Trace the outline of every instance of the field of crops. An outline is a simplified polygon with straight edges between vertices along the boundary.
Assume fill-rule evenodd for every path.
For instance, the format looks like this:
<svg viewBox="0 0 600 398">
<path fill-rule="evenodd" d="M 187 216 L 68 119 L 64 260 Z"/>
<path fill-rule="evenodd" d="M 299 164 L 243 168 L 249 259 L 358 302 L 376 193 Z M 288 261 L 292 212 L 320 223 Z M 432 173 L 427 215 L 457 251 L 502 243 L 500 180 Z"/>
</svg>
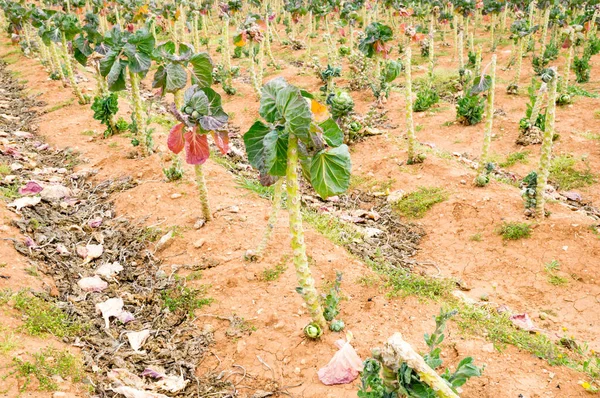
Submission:
<svg viewBox="0 0 600 398">
<path fill-rule="evenodd" d="M 39 0 L 0 0 L 0 397 L 352 397 L 375 398 L 410 397 L 586 397 L 600 392 L 600 119 L 600 4 L 599 0 L 347 0 Z"/>
</svg>

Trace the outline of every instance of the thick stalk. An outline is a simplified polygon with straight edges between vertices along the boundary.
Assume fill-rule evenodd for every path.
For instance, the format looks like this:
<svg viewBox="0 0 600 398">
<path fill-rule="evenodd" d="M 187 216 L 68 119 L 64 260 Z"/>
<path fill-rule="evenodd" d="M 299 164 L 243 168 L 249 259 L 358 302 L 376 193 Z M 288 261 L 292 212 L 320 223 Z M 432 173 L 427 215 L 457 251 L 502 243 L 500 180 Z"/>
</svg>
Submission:
<svg viewBox="0 0 600 398">
<path fill-rule="evenodd" d="M 197 188 L 198 186 L 199 198 L 201 203 L 202 213 L 204 218 L 207 222 L 212 220 L 212 215 L 210 209 L 208 195 L 204 173 L 202 165 L 198 164 L 194 166 L 196 178 Z"/>
<path fill-rule="evenodd" d="M 430 90 L 433 86 L 434 78 L 434 68 L 435 64 L 434 51 L 434 39 L 435 35 L 434 24 L 435 17 L 432 17 L 430 21 L 429 36 L 429 52 L 428 56 L 429 60 L 429 68 L 428 72 L 429 76 L 429 86 Z"/>
<path fill-rule="evenodd" d="M 495 85 L 496 61 L 496 54 L 493 54 L 491 62 L 490 71 L 491 84 L 487 95 L 486 118 L 486 123 L 484 133 L 483 145 L 481 158 L 479 164 L 479 176 L 484 176 L 486 166 L 489 160 L 489 153 L 491 144 L 493 125 L 494 107 Z"/>
<path fill-rule="evenodd" d="M 571 64 L 573 59 L 574 47 L 574 35 L 572 30 L 569 36 L 570 40 L 570 46 L 568 50 L 565 66 L 565 70 L 561 87 L 560 92 L 562 95 L 568 91 L 570 76 Z"/>
<path fill-rule="evenodd" d="M 482 46 L 480 43 L 478 46 L 477 54 L 476 52 L 475 69 L 475 76 L 476 76 L 480 75 L 481 71 L 482 53 Z"/>
<path fill-rule="evenodd" d="M 207 49 L 208 49 L 210 40 L 210 37 L 208 33 L 207 20 L 206 16 L 203 14 L 201 14 L 202 22 L 202 27 L 204 35 L 204 36 L 206 40 Z"/>
<path fill-rule="evenodd" d="M 310 63 L 311 57 L 311 37 L 313 30 L 313 24 L 312 11 L 310 11 L 307 16 L 308 20 L 308 27 L 307 31 L 308 31 L 306 38 L 306 47 L 307 45 L 306 54 L 306 61 Z"/>
<path fill-rule="evenodd" d="M 413 115 L 412 87 L 411 64 L 412 53 L 410 46 L 406 48 L 405 85 L 405 102 L 406 122 L 408 145 L 408 159 L 407 163 L 410 164 L 419 163 L 420 156 L 416 152 L 416 140 L 414 128 Z"/>
<path fill-rule="evenodd" d="M 496 51 L 495 34 L 495 14 L 492 13 L 491 16 L 491 25 L 490 29 L 491 35 L 491 52 L 495 52 Z"/>
<path fill-rule="evenodd" d="M 540 113 L 542 100 L 545 92 L 547 88 L 546 83 L 542 83 L 542 84 L 535 98 L 535 102 L 533 106 L 529 121 L 530 125 L 534 126 L 537 120 Z"/>
<path fill-rule="evenodd" d="M 229 43 L 229 19 L 225 16 L 223 19 L 223 42 L 224 40 L 223 50 L 224 64 L 228 72 L 232 71 L 231 70 L 231 59 Z"/>
<path fill-rule="evenodd" d="M 549 7 L 545 9 L 544 15 L 543 26 L 542 30 L 541 43 L 541 50 L 543 51 L 546 45 L 548 30 L 549 21 L 550 13 L 550 9 Z"/>
<path fill-rule="evenodd" d="M 276 69 L 280 68 L 272 53 L 271 46 L 271 28 L 269 20 L 269 15 L 267 14 L 265 18 L 266 27 L 265 32 L 265 48 L 269 59 L 272 64 Z"/>
<path fill-rule="evenodd" d="M 517 48 L 516 70 L 515 73 L 514 84 L 518 87 L 520 81 L 522 66 L 524 40 L 521 38 L 518 39 Z"/>
<path fill-rule="evenodd" d="M 263 82 L 264 70 L 264 40 L 258 43 L 258 74 L 257 78 L 260 86 L 262 86 Z"/>
<path fill-rule="evenodd" d="M 121 23 L 120 15 L 118 7 L 118 4 L 115 8 L 116 23 L 117 23 L 122 29 L 123 27 Z"/>
<path fill-rule="evenodd" d="M 291 131 L 289 133 L 287 156 L 287 169 L 286 173 L 287 185 L 287 205 L 289 213 L 289 217 L 291 237 L 291 246 L 293 251 L 294 261 L 300 294 L 301 294 L 314 323 L 317 323 L 324 331 L 326 328 L 326 321 L 323 315 L 323 311 L 307 259 L 302 222 L 298 175 L 298 139 Z"/>
<path fill-rule="evenodd" d="M 257 97 L 260 99 L 261 95 L 261 84 L 259 84 L 255 65 L 257 56 L 253 54 L 250 58 L 251 70 L 250 69 L 253 88 Z M 254 51 L 254 47 L 252 47 L 251 51 L 253 52 Z M 261 44 L 254 44 L 258 46 Z"/>
<path fill-rule="evenodd" d="M 435 370 L 428 366 L 424 359 L 413 349 L 409 343 L 405 341 L 400 333 L 396 333 L 388 339 L 383 348 L 374 352 L 376 358 L 382 363 L 383 379 L 385 385 L 389 391 L 398 391 L 398 373 L 402 365 L 405 364 L 416 372 L 422 382 L 430 386 L 435 392 L 437 398 L 460 398 L 457 394 L 453 392 L 448 383 L 435 372 Z"/>
<path fill-rule="evenodd" d="M 135 121 L 137 133 L 136 133 L 139 143 L 141 150 L 142 156 L 147 156 L 149 153 L 149 149 L 147 143 L 144 129 L 145 125 L 143 117 L 143 107 L 140 93 L 139 82 L 140 79 L 138 74 L 131 72 L 129 72 L 131 86 L 132 106 L 133 120 Z"/>
<path fill-rule="evenodd" d="M 281 208 L 282 197 L 283 191 L 283 178 L 281 178 L 275 183 L 274 188 L 273 201 L 271 209 L 271 213 L 262 239 L 256 250 L 256 257 L 260 259 L 269 243 L 278 220 L 278 216 Z"/>
<path fill-rule="evenodd" d="M 556 76 L 551 83 L 548 97 L 548 101 L 546 121 L 541 150 L 540 162 L 538 170 L 536 193 L 536 216 L 542 219 L 545 215 L 545 201 L 544 194 L 548 179 L 551 161 L 555 119 L 556 105 L 557 82 L 558 78 Z"/>
<path fill-rule="evenodd" d="M 461 30 L 458 34 L 457 44 L 458 58 L 459 70 L 463 70 L 464 68 L 464 54 L 463 47 L 464 49 L 463 42 L 463 31 Z"/>
<path fill-rule="evenodd" d="M 63 48 L 65 63 L 65 68 L 67 73 L 67 77 L 73 90 L 75 94 L 78 99 L 79 103 L 83 105 L 88 103 L 90 101 L 82 93 L 76 81 L 73 70 L 70 55 L 68 49 L 65 33 L 62 33 L 62 40 Z"/>
<path fill-rule="evenodd" d="M 506 3 L 506 4 L 503 11 L 502 18 L 502 30 L 505 32 L 507 29 L 507 19 L 509 8 L 509 3 Z"/>
<path fill-rule="evenodd" d="M 54 42 L 50 42 L 50 47 L 51 55 L 58 70 L 59 75 L 64 85 L 66 86 L 66 82 L 67 80 L 63 70 L 61 61 L 56 48 L 56 44 Z"/>
</svg>

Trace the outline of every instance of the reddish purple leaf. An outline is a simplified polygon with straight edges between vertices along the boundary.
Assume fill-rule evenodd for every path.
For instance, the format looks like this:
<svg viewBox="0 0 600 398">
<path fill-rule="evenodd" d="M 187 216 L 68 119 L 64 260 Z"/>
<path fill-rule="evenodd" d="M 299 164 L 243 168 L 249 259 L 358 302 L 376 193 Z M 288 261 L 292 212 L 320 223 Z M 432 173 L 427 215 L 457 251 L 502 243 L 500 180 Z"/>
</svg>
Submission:
<svg viewBox="0 0 600 398">
<path fill-rule="evenodd" d="M 43 189 L 37 182 L 33 181 L 29 181 L 26 185 L 20 188 L 18 192 L 22 195 L 33 195 L 38 193 L 42 191 Z"/>
<path fill-rule="evenodd" d="M 200 165 L 204 163 L 209 157 L 210 153 L 209 148 L 207 137 L 205 134 L 197 134 L 195 128 L 194 131 L 188 131 L 185 135 L 185 140 L 186 162 L 193 165 Z"/>
<path fill-rule="evenodd" d="M 185 125 L 181 123 L 174 126 L 170 131 L 167 142 L 168 147 L 173 153 L 177 154 L 181 152 L 185 145 L 183 132 Z"/>
<path fill-rule="evenodd" d="M 226 154 L 227 153 L 229 149 L 228 144 L 229 140 L 228 133 L 227 131 L 212 131 L 212 135 L 216 146 L 218 147 L 222 154 Z"/>
</svg>

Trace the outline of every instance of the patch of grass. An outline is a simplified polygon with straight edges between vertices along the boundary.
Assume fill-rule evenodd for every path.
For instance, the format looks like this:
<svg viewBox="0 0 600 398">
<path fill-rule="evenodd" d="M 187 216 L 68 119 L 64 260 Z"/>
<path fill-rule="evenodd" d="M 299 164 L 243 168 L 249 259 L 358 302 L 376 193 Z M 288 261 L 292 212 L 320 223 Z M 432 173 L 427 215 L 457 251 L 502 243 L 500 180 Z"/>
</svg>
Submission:
<svg viewBox="0 0 600 398">
<path fill-rule="evenodd" d="M 73 320 L 63 311 L 54 304 L 46 301 L 25 291 L 20 291 L 12 297 L 14 302 L 14 307 L 22 313 L 24 317 L 24 329 L 30 334 L 36 336 L 47 334 L 51 334 L 60 338 L 67 336 L 74 336 L 79 334 L 83 328 L 81 324 Z"/>
<path fill-rule="evenodd" d="M 514 152 L 509 154 L 503 162 L 499 163 L 499 166 L 504 168 L 506 167 L 510 167 L 516 164 L 516 163 L 520 163 L 524 164 L 528 163 L 528 159 L 529 151 L 522 151 L 517 152 Z"/>
<path fill-rule="evenodd" d="M 382 277 L 384 288 L 388 289 L 388 297 L 403 297 L 413 295 L 419 297 L 435 300 L 449 296 L 453 288 L 453 284 L 449 279 L 428 277 L 400 268 L 393 267 L 383 262 L 378 262 L 367 260 L 367 264 Z"/>
<path fill-rule="evenodd" d="M 195 289 L 180 285 L 167 289 L 162 292 L 161 297 L 163 301 L 163 307 L 168 309 L 172 312 L 177 312 L 179 311 L 187 313 L 189 317 L 194 317 L 194 311 L 208 305 L 213 303 L 214 299 L 209 297 L 205 297 L 207 286 L 203 286 L 199 289 Z"/>
<path fill-rule="evenodd" d="M 0 194 L 6 198 L 8 199 L 12 199 L 19 198 L 21 195 L 18 193 L 19 185 L 15 183 L 4 186 L 0 186 Z"/>
<path fill-rule="evenodd" d="M 585 138 L 589 140 L 595 140 L 600 141 L 600 133 L 593 133 L 590 131 L 587 131 L 583 132 L 578 133 Z"/>
<path fill-rule="evenodd" d="M 591 172 L 590 167 L 587 161 L 583 161 L 586 170 L 580 170 L 576 169 L 577 159 L 570 155 L 561 155 L 554 158 L 551 163 L 549 179 L 558 185 L 559 189 L 566 190 L 584 187 L 594 184 L 597 180 L 597 176 Z"/>
<path fill-rule="evenodd" d="M 96 135 L 96 132 L 93 130 L 85 130 L 81 132 L 82 135 L 87 136 L 92 136 Z"/>
<path fill-rule="evenodd" d="M 511 222 L 505 222 L 498 227 L 496 232 L 501 235 L 504 240 L 517 240 L 530 237 L 532 232 L 531 225 L 527 223 Z"/>
<path fill-rule="evenodd" d="M 470 236 L 469 240 L 472 241 L 478 242 L 482 241 L 482 234 L 480 233 L 476 233 L 471 236 Z"/>
<path fill-rule="evenodd" d="M 545 265 L 545 270 L 548 272 L 558 271 L 560 268 L 560 263 L 556 260 L 552 260 L 552 261 L 546 264 Z"/>
<path fill-rule="evenodd" d="M 46 113 L 51 113 L 61 109 L 74 103 L 74 98 L 72 98 L 65 101 L 59 103 L 51 107 L 46 110 Z"/>
<path fill-rule="evenodd" d="M 56 375 L 66 380 L 68 378 L 75 382 L 80 382 L 84 374 L 82 363 L 77 357 L 67 351 L 58 350 L 53 348 L 46 348 L 33 355 L 32 361 L 15 358 L 13 359 L 14 373 L 17 377 L 25 379 L 19 390 L 26 391 L 31 382 L 33 377 L 37 378 L 39 384 L 38 389 L 42 391 L 56 391 L 59 387 L 55 380 Z"/>
<path fill-rule="evenodd" d="M 39 277 L 39 273 L 36 267 L 34 266 L 30 266 L 26 268 L 25 267 L 25 271 L 28 275 L 36 277 Z"/>
<path fill-rule="evenodd" d="M 600 110 L 596 110 L 594 113 L 594 118 L 596 119 L 600 119 Z"/>
<path fill-rule="evenodd" d="M 448 194 L 444 189 L 436 187 L 421 187 L 416 191 L 412 192 L 404 196 L 401 200 L 394 204 L 394 209 L 402 215 L 411 218 L 422 218 L 428 210 L 436 204 L 444 201 L 448 199 Z"/>
<path fill-rule="evenodd" d="M 7 175 L 11 173 L 11 169 L 9 165 L 5 163 L 0 163 L 0 175 Z"/>
<path fill-rule="evenodd" d="M 378 191 L 385 192 L 391 189 L 391 187 L 395 181 L 394 179 L 389 179 L 385 181 L 379 181 L 373 178 L 359 175 L 351 175 L 348 191 L 359 189 L 371 192 L 374 191 Z"/>
<path fill-rule="evenodd" d="M 152 115 L 149 119 L 149 124 L 155 123 L 167 129 L 169 129 L 174 125 L 176 121 L 175 122 L 174 118 L 167 114 L 152 114 Z"/>
<path fill-rule="evenodd" d="M 0 355 L 5 355 L 14 349 L 18 346 L 14 332 L 5 327 L 0 327 Z"/>
<path fill-rule="evenodd" d="M 286 271 L 288 267 L 287 263 L 290 257 L 285 255 L 281 262 L 277 264 L 273 267 L 267 268 L 262 271 L 261 279 L 265 281 L 273 281 L 278 280 L 281 275 Z"/>
<path fill-rule="evenodd" d="M 586 97 L 589 98 L 600 98 L 599 94 L 589 92 L 583 88 L 579 86 L 574 86 L 574 85 L 568 87 L 568 93 L 571 97 L 580 96 Z"/>
<path fill-rule="evenodd" d="M 237 176 L 236 179 L 237 186 L 240 188 L 246 189 L 253 192 L 257 194 L 261 197 L 269 200 L 273 200 L 274 190 L 273 186 L 265 186 L 261 185 L 259 181 L 255 179 L 251 179 L 241 176 Z"/>
<path fill-rule="evenodd" d="M 185 277 L 185 280 L 189 281 L 198 280 L 202 279 L 203 275 L 202 271 L 198 270 L 199 271 L 194 271 L 189 274 Z"/>
<path fill-rule="evenodd" d="M 315 230 L 323 235 L 334 243 L 341 246 L 347 245 L 353 241 L 362 238 L 360 231 L 353 226 L 338 219 L 337 217 L 322 213 L 309 209 L 302 209 L 303 220 L 312 226 Z"/>
<path fill-rule="evenodd" d="M 567 284 L 568 284 L 568 279 L 565 278 L 555 274 L 550 274 L 548 277 L 548 282 L 553 285 L 556 286 L 563 286 Z"/>
<path fill-rule="evenodd" d="M 0 289 L 0 305 L 3 305 L 8 303 L 13 296 L 14 294 L 12 290 L 8 288 L 4 289 Z"/>
<path fill-rule="evenodd" d="M 114 149 L 119 147 L 119 144 L 116 142 L 112 142 L 109 144 L 108 145 L 109 148 L 113 148 Z"/>
</svg>

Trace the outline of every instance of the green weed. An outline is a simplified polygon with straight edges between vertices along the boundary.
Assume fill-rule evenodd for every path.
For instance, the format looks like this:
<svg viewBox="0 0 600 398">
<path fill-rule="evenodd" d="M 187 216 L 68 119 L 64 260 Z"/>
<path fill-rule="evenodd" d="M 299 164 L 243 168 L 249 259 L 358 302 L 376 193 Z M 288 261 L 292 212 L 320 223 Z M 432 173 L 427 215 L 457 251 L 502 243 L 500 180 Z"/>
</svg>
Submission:
<svg viewBox="0 0 600 398">
<path fill-rule="evenodd" d="M 524 152 L 518 151 L 520 152 L 515 152 L 508 155 L 505 161 L 499 163 L 499 166 L 504 168 L 506 167 L 510 167 L 516 164 L 517 163 L 521 163 L 525 164 L 529 161 L 528 160 L 529 151 L 522 151 Z"/>
<path fill-rule="evenodd" d="M 422 218 L 428 210 L 436 204 L 444 201 L 448 199 L 448 194 L 444 189 L 436 187 L 421 187 L 416 191 L 410 193 L 402 198 L 401 200 L 394 204 L 394 209 L 402 215 L 409 218 Z"/>
<path fill-rule="evenodd" d="M 273 267 L 267 268 L 262 271 L 262 280 L 267 281 L 273 281 L 278 280 L 281 275 L 287 270 L 287 263 L 290 256 L 284 256 L 281 262 L 277 264 Z"/>
<path fill-rule="evenodd" d="M 71 319 L 68 315 L 55 305 L 31 294 L 25 291 L 20 291 L 12 297 L 14 302 L 14 307 L 24 315 L 24 329 L 30 334 L 36 336 L 43 335 L 47 333 L 61 338 L 67 336 L 74 336 L 79 334 L 83 328 L 81 324 Z"/>
<path fill-rule="evenodd" d="M 505 240 L 518 240 L 524 238 L 529 238 L 531 235 L 531 225 L 527 223 L 511 222 L 505 222 L 497 228 L 497 233 Z"/>
<path fill-rule="evenodd" d="M 14 374 L 25 380 L 19 390 L 25 391 L 30 384 L 33 377 L 37 379 L 39 384 L 38 389 L 42 391 L 56 391 L 59 387 L 55 380 L 56 376 L 66 379 L 68 378 L 75 382 L 81 381 L 83 374 L 82 362 L 75 356 L 67 351 L 63 351 L 52 348 L 46 348 L 33 355 L 33 361 L 24 360 L 20 358 L 13 358 L 13 364 L 15 368 Z"/>
<path fill-rule="evenodd" d="M 585 162 L 585 170 L 582 171 L 575 168 L 577 161 L 572 155 L 561 155 L 554 158 L 551 163 L 549 179 L 558 185 L 559 189 L 566 190 L 584 187 L 594 184 L 597 180 L 597 176 L 591 172 L 589 164 Z"/>
<path fill-rule="evenodd" d="M 209 297 L 204 297 L 208 286 L 204 286 L 200 289 L 195 289 L 179 285 L 177 286 L 163 291 L 161 297 L 163 301 L 163 307 L 168 309 L 172 312 L 184 312 L 188 314 L 188 316 L 193 317 L 195 310 L 214 303 L 214 299 Z"/>
<path fill-rule="evenodd" d="M 303 220 L 312 226 L 317 231 L 336 244 L 342 246 L 347 245 L 355 240 L 363 238 L 358 229 L 338 219 L 337 217 L 322 213 L 309 209 L 302 209 Z"/>
<path fill-rule="evenodd" d="M 51 113 L 73 104 L 74 100 L 74 98 L 72 98 L 65 101 L 59 103 L 51 107 L 46 110 L 46 113 Z"/>
</svg>

